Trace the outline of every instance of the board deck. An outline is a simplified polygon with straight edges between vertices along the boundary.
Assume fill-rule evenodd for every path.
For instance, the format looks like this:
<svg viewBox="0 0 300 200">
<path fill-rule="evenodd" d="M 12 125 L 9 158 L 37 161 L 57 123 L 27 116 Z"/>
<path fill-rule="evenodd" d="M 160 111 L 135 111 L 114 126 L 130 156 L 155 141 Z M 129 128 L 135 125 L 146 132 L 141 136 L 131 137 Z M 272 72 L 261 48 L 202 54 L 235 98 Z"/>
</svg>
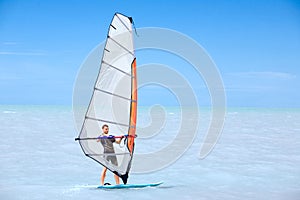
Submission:
<svg viewBox="0 0 300 200">
<path fill-rule="evenodd" d="M 159 182 L 159 183 L 141 184 L 125 184 L 111 185 L 107 185 L 99 186 L 96 188 L 103 189 L 118 189 L 133 188 L 138 188 L 151 187 L 155 187 L 160 185 L 164 183 L 163 182 Z"/>
</svg>

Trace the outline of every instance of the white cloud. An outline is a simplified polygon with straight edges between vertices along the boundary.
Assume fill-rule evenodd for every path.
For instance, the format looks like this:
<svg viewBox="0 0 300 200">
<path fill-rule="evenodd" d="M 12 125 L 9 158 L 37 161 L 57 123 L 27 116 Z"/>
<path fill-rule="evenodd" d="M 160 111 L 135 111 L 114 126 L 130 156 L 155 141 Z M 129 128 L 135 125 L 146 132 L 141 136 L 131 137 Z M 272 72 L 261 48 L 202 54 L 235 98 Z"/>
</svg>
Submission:
<svg viewBox="0 0 300 200">
<path fill-rule="evenodd" d="M 17 45 L 17 42 L 13 42 L 9 41 L 11 42 L 3 42 L 3 45 Z"/>
<path fill-rule="evenodd" d="M 229 73 L 226 75 L 233 76 L 241 78 L 259 78 L 276 79 L 287 80 L 296 78 L 296 75 L 290 73 L 282 72 L 278 72 L 265 71 L 261 72 L 239 72 Z"/>
<path fill-rule="evenodd" d="M 37 52 L 14 52 L 4 51 L 0 51 L 0 55 L 11 55 L 26 56 L 42 56 L 46 55 L 45 53 Z"/>
<path fill-rule="evenodd" d="M 229 92 L 259 92 L 257 91 L 263 92 L 276 91 L 277 89 L 277 88 L 272 86 L 258 85 L 245 85 L 241 86 L 237 84 L 238 85 L 225 85 L 225 91 Z"/>
<path fill-rule="evenodd" d="M 227 92 L 267 92 L 286 91 L 296 81 L 297 76 L 293 74 L 284 72 L 264 71 L 259 72 L 252 71 L 254 72 L 237 72 L 229 73 L 225 74 L 224 78 L 225 86 Z"/>
</svg>

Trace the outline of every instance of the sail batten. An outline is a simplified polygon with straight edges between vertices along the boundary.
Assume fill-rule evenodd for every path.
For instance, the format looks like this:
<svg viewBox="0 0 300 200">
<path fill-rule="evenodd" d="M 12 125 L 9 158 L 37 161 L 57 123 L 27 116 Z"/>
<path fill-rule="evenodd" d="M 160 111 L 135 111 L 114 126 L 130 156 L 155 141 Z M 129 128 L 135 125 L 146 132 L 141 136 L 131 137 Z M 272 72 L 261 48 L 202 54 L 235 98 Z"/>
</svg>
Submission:
<svg viewBox="0 0 300 200">
<path fill-rule="evenodd" d="M 110 39 L 114 42 L 119 46 L 125 50 L 129 53 L 134 56 L 134 53 L 132 52 L 121 44 L 115 40 L 114 41 L 113 37 L 107 37 Z"/>
<path fill-rule="evenodd" d="M 93 89 L 92 95 L 79 136 L 76 139 L 79 143 L 85 155 L 99 163 L 120 177 L 126 185 L 130 169 L 133 155 L 136 125 L 137 107 L 136 59 L 134 53 L 132 30 L 132 18 L 126 16 L 116 12 L 109 27 L 106 43 L 101 60 L 99 73 Z M 120 145 L 113 143 L 113 152 L 107 152 L 101 141 L 109 139 L 104 137 L 98 140 L 102 133 L 102 125 L 106 123 L 109 127 L 109 133 L 117 138 L 124 138 L 124 145 Z"/>
<path fill-rule="evenodd" d="M 126 97 L 120 96 L 122 95 L 115 94 L 111 92 L 106 91 L 95 87 L 95 91 L 96 89 L 97 91 L 112 95 L 117 97 L 122 98 L 126 100 L 136 102 L 136 101 Z"/>
<path fill-rule="evenodd" d="M 87 116 L 84 118 L 91 120 L 99 121 L 102 122 L 112 124 L 123 126 L 128 127 L 130 127 L 130 125 L 126 124 L 124 124 L 112 121 L 101 119 L 94 118 L 92 117 Z"/>
<path fill-rule="evenodd" d="M 110 67 L 119 71 L 131 77 L 132 75 L 122 70 L 115 66 L 114 66 L 103 60 L 102 62 Z"/>
<path fill-rule="evenodd" d="M 116 31 L 116 29 L 111 23 L 110 26 L 114 28 Z"/>
<path fill-rule="evenodd" d="M 112 154 L 107 153 L 105 154 L 86 154 L 89 156 L 103 156 L 116 155 L 121 155 L 130 154 L 128 153 L 116 153 L 114 154 L 110 153 Z"/>
</svg>

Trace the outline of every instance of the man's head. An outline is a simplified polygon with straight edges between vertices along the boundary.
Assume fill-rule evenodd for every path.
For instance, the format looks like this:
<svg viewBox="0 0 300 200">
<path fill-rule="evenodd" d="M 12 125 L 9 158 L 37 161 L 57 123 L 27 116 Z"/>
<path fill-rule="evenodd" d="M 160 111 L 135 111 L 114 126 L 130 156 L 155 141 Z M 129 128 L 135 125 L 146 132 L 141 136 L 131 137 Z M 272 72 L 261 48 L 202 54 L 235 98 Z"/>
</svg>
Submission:
<svg viewBox="0 0 300 200">
<path fill-rule="evenodd" d="M 102 129 L 103 133 L 107 134 L 109 132 L 109 128 L 107 124 L 104 124 L 102 127 Z"/>
</svg>

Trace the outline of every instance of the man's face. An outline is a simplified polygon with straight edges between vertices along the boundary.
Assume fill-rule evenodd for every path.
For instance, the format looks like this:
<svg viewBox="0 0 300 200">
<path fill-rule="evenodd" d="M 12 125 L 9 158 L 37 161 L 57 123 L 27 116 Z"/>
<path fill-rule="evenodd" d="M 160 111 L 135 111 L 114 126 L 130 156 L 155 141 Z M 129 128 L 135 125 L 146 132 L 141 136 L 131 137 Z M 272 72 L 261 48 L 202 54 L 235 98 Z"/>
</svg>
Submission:
<svg viewBox="0 0 300 200">
<path fill-rule="evenodd" d="M 103 129 L 103 133 L 107 134 L 109 132 L 109 128 L 108 127 L 104 127 Z"/>
</svg>

